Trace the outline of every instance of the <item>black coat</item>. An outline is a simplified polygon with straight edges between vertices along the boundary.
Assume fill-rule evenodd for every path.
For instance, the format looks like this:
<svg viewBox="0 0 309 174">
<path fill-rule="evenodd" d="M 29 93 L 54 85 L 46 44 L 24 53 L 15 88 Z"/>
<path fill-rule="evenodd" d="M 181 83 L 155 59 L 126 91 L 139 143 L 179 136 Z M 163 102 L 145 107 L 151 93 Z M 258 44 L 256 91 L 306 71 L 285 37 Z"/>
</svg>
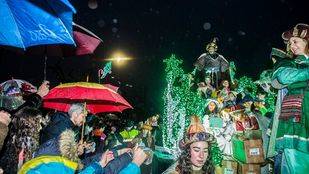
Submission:
<svg viewBox="0 0 309 174">
<path fill-rule="evenodd" d="M 64 131 L 67 129 L 70 129 L 76 132 L 77 128 L 70 119 L 69 115 L 66 113 L 61 112 L 57 112 L 49 117 L 51 117 L 51 120 L 48 125 L 44 128 L 43 129 L 41 133 L 40 144 L 42 144 L 46 142 L 51 139 L 56 138 Z"/>
</svg>

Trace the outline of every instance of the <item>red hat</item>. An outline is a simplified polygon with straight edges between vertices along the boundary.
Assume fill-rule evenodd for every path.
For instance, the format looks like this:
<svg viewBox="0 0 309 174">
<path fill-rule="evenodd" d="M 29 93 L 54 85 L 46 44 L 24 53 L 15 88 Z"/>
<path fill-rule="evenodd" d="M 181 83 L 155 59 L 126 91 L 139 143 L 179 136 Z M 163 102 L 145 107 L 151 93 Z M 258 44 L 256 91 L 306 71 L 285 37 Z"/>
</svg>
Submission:
<svg viewBox="0 0 309 174">
<path fill-rule="evenodd" d="M 306 24 L 301 23 L 297 24 L 294 28 L 287 31 L 282 34 L 282 36 L 283 40 L 287 41 L 292 37 L 297 37 L 307 40 L 309 39 L 309 25 L 307 24 Z"/>
</svg>

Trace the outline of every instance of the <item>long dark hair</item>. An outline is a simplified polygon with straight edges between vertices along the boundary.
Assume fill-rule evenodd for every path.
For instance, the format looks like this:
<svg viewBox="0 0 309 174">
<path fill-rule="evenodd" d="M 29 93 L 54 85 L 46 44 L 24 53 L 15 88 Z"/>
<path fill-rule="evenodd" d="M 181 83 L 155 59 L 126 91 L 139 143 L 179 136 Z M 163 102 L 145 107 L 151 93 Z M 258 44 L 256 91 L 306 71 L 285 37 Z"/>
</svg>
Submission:
<svg viewBox="0 0 309 174">
<path fill-rule="evenodd" d="M 15 113 L 9 132 L 7 139 L 7 143 L 4 152 L 3 156 L 1 158 L 0 163 L 4 170 L 8 173 L 17 173 L 18 155 L 24 148 L 24 163 L 32 158 L 32 154 L 39 146 L 39 134 L 41 125 L 42 116 L 40 111 L 34 108 L 29 107 L 25 107 Z"/>
<path fill-rule="evenodd" d="M 176 167 L 176 171 L 180 174 L 191 174 L 192 172 L 192 164 L 191 160 L 190 145 L 192 144 L 187 144 L 185 148 L 181 154 L 179 158 L 178 166 Z M 214 169 L 214 168 L 211 161 L 211 155 L 210 151 L 211 147 L 211 143 L 207 142 L 208 143 L 208 147 L 209 151 L 208 152 L 208 156 L 205 163 L 202 168 L 202 172 L 205 174 L 209 174 L 213 173 Z"/>
</svg>

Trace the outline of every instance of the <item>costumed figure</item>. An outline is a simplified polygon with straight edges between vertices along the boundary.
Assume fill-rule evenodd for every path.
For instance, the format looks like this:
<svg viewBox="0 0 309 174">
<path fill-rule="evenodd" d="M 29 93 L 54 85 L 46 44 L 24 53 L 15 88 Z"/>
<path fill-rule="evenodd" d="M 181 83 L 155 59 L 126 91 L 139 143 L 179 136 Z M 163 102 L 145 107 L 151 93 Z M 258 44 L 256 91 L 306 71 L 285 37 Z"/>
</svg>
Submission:
<svg viewBox="0 0 309 174">
<path fill-rule="evenodd" d="M 210 134 L 206 132 L 198 117 L 193 115 L 191 118 L 191 123 L 186 132 L 184 138 L 180 141 L 179 146 L 181 148 L 182 152 L 176 163 L 167 169 L 163 174 L 209 174 L 214 172 L 214 166 L 212 162 L 212 148 L 215 143 L 215 138 Z"/>
<path fill-rule="evenodd" d="M 142 141 L 145 145 L 145 146 L 154 150 L 155 145 L 155 141 L 153 133 L 154 127 L 157 127 L 158 125 L 158 123 L 159 115 L 155 115 L 147 119 L 143 125 L 141 127 L 142 131 L 141 129 L 142 137 Z"/>
<path fill-rule="evenodd" d="M 253 105 L 254 99 L 249 95 L 247 95 L 243 98 L 242 103 L 242 104 L 245 108 L 244 114 L 246 115 L 249 120 L 249 127 L 246 128 L 249 130 L 259 130 L 259 126 L 257 118 L 255 114 L 255 113 L 252 112 Z"/>
<path fill-rule="evenodd" d="M 218 83 L 221 79 L 222 72 L 223 73 L 228 73 L 229 67 L 229 62 L 221 55 L 216 52 L 218 49 L 217 43 L 218 39 L 216 38 L 214 38 L 212 42 L 208 44 L 207 43 L 206 50 L 207 52 L 202 54 L 197 60 L 194 64 L 195 68 L 196 71 L 196 69 L 199 71 L 203 71 L 207 74 L 210 74 L 213 84 L 215 84 L 217 89 L 218 85 Z"/>
<path fill-rule="evenodd" d="M 223 121 L 223 123 L 222 127 L 215 136 L 216 139 L 219 147 L 223 154 L 226 159 L 230 159 L 230 158 L 232 155 L 232 144 L 231 140 L 232 136 L 235 132 L 235 130 L 233 122 L 229 113 L 230 112 L 230 108 L 224 108 L 220 113 L 220 115 Z M 230 107 L 233 108 L 233 107 L 234 106 Z"/>
<path fill-rule="evenodd" d="M 237 92 L 233 91 L 230 91 L 228 94 L 228 95 L 224 101 L 223 102 L 223 108 L 227 107 L 231 107 L 236 106 L 236 104 Z"/>
<path fill-rule="evenodd" d="M 220 83 L 222 83 L 222 87 L 219 91 L 218 98 L 219 103 L 223 103 L 227 101 L 229 98 L 229 96 L 228 96 L 230 92 L 230 87 L 229 82 L 228 80 L 224 80 Z"/>
<path fill-rule="evenodd" d="M 207 76 L 205 78 L 205 82 L 200 82 L 198 86 L 198 91 L 199 95 L 204 96 L 204 98 L 208 99 L 209 98 L 213 97 L 214 95 L 215 89 L 211 84 L 211 78 Z"/>
<path fill-rule="evenodd" d="M 288 52 L 292 53 L 292 58 L 287 57 L 277 61 L 274 65 L 274 70 L 272 78 L 272 84 L 274 88 L 282 90 L 282 89 L 287 88 L 288 92 L 283 98 L 282 104 L 276 106 L 276 113 L 274 117 L 272 135 L 276 135 L 275 150 L 278 154 L 275 161 L 275 169 L 280 170 L 276 164 L 281 164 L 281 160 L 280 154 L 285 153 L 286 150 L 292 150 L 296 153 L 301 152 L 307 154 L 309 153 L 309 82 L 309 57 L 308 49 L 309 33 L 309 25 L 305 24 L 297 24 L 294 28 L 283 33 L 282 36 L 283 40 L 287 43 Z M 298 166 L 298 172 L 302 172 L 308 171 L 308 165 L 301 165 L 304 167 Z M 296 167 L 292 162 L 288 165 Z"/>
<path fill-rule="evenodd" d="M 212 134 L 216 133 L 214 131 L 218 130 L 218 129 L 222 128 L 223 122 L 219 115 L 220 106 L 217 100 L 213 99 L 208 99 L 206 100 L 205 109 L 205 114 L 203 118 L 203 124 L 207 132 L 208 132 Z"/>
<path fill-rule="evenodd" d="M 255 100 L 253 104 L 254 108 L 254 112 L 258 113 L 263 116 L 265 116 L 265 115 L 268 111 L 268 110 L 265 105 L 266 104 L 265 101 L 266 93 L 262 91 L 259 91 L 257 94 L 257 98 Z"/>
<path fill-rule="evenodd" d="M 234 124 L 234 128 L 236 131 L 241 133 L 245 131 L 245 130 L 249 130 L 251 128 L 250 124 L 250 120 L 244 112 L 245 112 L 244 106 L 238 105 L 237 106 L 233 108 L 230 112 L 231 117 L 232 116 Z"/>
</svg>

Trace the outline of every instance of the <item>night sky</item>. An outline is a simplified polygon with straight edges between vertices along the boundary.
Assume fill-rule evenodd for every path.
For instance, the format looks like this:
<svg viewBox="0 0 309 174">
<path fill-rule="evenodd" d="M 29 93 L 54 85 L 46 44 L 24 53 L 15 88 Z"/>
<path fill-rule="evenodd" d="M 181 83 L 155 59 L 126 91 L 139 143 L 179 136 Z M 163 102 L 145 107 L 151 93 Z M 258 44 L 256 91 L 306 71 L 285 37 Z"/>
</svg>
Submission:
<svg viewBox="0 0 309 174">
<path fill-rule="evenodd" d="M 48 57 L 47 77 L 51 82 L 53 86 L 58 85 L 60 81 L 65 82 L 85 80 L 88 74 L 91 81 L 97 82 L 97 70 L 105 65 L 104 58 L 108 57 L 116 50 L 121 50 L 135 59 L 130 61 L 123 67 L 114 66 L 112 76 L 107 77 L 106 82 L 119 86 L 122 93 L 137 109 L 140 116 L 162 112 L 162 94 L 165 87 L 164 68 L 162 60 L 168 57 L 173 53 L 184 60 L 184 66 L 186 73 L 193 70 L 193 63 L 205 50 L 206 44 L 214 37 L 219 37 L 218 52 L 230 61 L 234 61 L 237 67 L 237 78 L 245 74 L 256 79 L 262 70 L 271 68 L 272 64 L 269 58 L 269 54 L 272 47 L 285 48 L 281 38 L 281 33 L 299 23 L 309 23 L 308 13 L 306 11 L 305 1 L 291 0 L 233 0 L 174 1 L 166 0 L 97 0 L 97 8 L 93 9 L 93 2 L 89 8 L 87 0 L 80 1 L 70 0 L 78 12 L 74 17 L 75 22 L 87 28 L 103 39 L 104 44 L 100 46 L 96 54 L 90 56 L 65 58 L 55 57 Z M 1 48 L 1 69 L 0 80 L 4 81 L 11 77 L 25 79 L 37 85 L 43 78 L 43 57 L 18 54 Z"/>
</svg>

